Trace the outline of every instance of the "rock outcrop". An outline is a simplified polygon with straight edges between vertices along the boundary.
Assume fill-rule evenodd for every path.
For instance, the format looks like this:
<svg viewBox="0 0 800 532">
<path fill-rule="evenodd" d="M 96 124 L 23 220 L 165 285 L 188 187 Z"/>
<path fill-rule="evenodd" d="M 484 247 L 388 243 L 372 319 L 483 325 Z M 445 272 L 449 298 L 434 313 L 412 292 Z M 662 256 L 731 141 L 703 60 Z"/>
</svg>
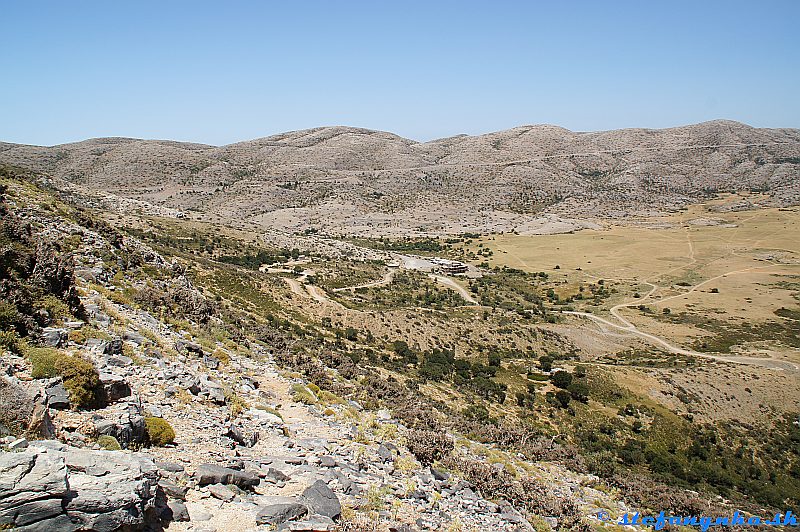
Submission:
<svg viewBox="0 0 800 532">
<path fill-rule="evenodd" d="M 0 524 L 22 531 L 65 531 L 82 530 L 105 531 L 126 530 L 133 531 L 160 528 L 158 469 L 151 460 L 138 454 L 127 455 L 121 452 L 84 450 L 52 442 L 35 442 L 23 451 L 0 453 Z"/>
</svg>

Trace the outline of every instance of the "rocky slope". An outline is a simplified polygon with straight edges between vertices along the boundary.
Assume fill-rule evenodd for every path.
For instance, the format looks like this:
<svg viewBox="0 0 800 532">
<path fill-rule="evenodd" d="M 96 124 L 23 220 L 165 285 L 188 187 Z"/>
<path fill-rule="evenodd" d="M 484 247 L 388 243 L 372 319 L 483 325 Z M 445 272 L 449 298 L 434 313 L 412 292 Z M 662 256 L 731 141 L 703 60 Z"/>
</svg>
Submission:
<svg viewBox="0 0 800 532">
<path fill-rule="evenodd" d="M 3 295 L 0 344 L 0 395 L 6 408 L 0 414 L 0 525 L 20 530 L 156 530 L 231 531 L 269 529 L 303 531 L 352 530 L 546 530 L 559 527 L 586 531 L 588 519 L 600 507 L 622 512 L 628 507 L 595 476 L 575 473 L 554 462 L 524 462 L 514 455 L 458 435 L 415 430 L 393 415 L 376 396 L 366 395 L 370 409 L 345 394 L 371 384 L 389 387 L 391 382 L 366 375 L 351 381 L 316 358 L 303 357 L 303 346 L 290 342 L 285 330 L 301 330 L 296 324 L 275 328 L 204 294 L 186 275 L 186 264 L 166 259 L 142 243 L 65 204 L 24 181 L 12 179 L 3 182 L 0 285 Z M 295 369 L 291 362 L 313 368 L 316 382 L 329 384 L 322 390 Z M 134 304 L 129 298 L 132 290 L 139 294 Z"/>
<path fill-rule="evenodd" d="M 102 192 L 176 211 L 192 211 L 209 220 L 294 231 L 315 228 L 331 234 L 388 234 L 510 231 L 537 233 L 581 229 L 587 220 L 675 209 L 717 192 L 755 190 L 768 192 L 774 205 L 796 204 L 800 198 L 800 131 L 793 129 L 759 129 L 728 121 L 715 121 L 690 126 L 659 130 L 635 129 L 582 134 L 551 126 L 526 126 L 479 136 L 460 136 L 421 143 L 383 132 L 343 127 L 328 127 L 292 132 L 221 147 L 165 141 L 107 138 L 49 147 L 0 144 L 0 161 L 63 179 L 88 190 Z"/>
</svg>

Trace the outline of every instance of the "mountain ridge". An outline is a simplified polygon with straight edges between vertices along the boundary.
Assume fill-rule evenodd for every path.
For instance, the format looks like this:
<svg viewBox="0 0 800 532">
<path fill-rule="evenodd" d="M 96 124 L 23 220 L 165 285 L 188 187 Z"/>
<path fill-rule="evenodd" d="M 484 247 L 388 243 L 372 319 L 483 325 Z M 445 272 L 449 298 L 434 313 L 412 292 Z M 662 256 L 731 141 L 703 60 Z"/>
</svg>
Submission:
<svg viewBox="0 0 800 532">
<path fill-rule="evenodd" d="M 338 129 L 353 132 L 386 134 L 397 138 L 417 144 L 432 144 L 460 138 L 489 136 L 522 129 L 528 130 L 540 128 L 545 129 L 553 129 L 576 135 L 587 135 L 631 131 L 652 132 L 676 130 L 707 125 L 729 125 L 756 130 L 779 131 L 796 131 L 800 132 L 800 128 L 782 127 L 772 128 L 758 127 L 732 119 L 718 118 L 695 123 L 660 128 L 650 127 L 629 127 L 613 129 L 587 130 L 573 130 L 556 124 L 544 123 L 521 124 L 513 127 L 476 134 L 461 133 L 425 140 L 419 140 L 394 133 L 390 131 L 342 124 L 319 126 L 276 133 L 269 135 L 236 141 L 226 144 L 219 145 L 193 141 L 185 141 L 163 138 L 151 138 L 122 136 L 90 137 L 85 139 L 49 145 L 0 141 L 0 146 L 51 148 L 61 147 L 97 141 L 139 141 L 146 142 L 167 143 L 210 148 L 221 148 L 300 133 L 310 133 L 325 130 Z"/>
<path fill-rule="evenodd" d="M 478 232 L 525 231 L 545 214 L 593 220 L 676 210 L 722 192 L 764 193 L 763 204 L 782 206 L 800 203 L 800 130 L 756 128 L 733 121 L 720 120 L 666 129 L 636 128 L 596 132 L 574 132 L 552 125 L 523 126 L 477 136 L 464 135 L 420 143 L 388 132 L 341 126 L 311 128 L 220 146 L 161 140 L 103 138 L 50 147 L 0 144 L 0 161 L 63 180 L 88 190 L 144 202 L 169 209 L 192 211 L 204 218 L 297 232 L 312 228 L 335 235 L 449 234 L 467 227 Z"/>
</svg>

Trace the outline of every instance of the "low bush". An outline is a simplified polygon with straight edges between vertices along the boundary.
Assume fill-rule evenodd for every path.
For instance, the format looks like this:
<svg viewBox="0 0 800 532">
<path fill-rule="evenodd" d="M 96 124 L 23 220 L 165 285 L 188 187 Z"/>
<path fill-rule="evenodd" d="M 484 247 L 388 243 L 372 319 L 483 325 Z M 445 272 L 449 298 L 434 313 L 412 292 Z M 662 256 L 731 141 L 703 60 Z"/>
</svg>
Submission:
<svg viewBox="0 0 800 532">
<path fill-rule="evenodd" d="M 5 349 L 15 354 L 20 355 L 24 354 L 26 347 L 26 342 L 20 337 L 16 331 L 0 331 L 0 349 Z"/>
<path fill-rule="evenodd" d="M 452 440 L 443 433 L 430 430 L 410 430 L 407 434 L 407 446 L 410 452 L 423 464 L 432 464 L 435 460 L 440 460 L 449 454 L 454 449 L 454 444 Z"/>
<path fill-rule="evenodd" d="M 311 405 L 315 404 L 318 402 L 317 398 L 313 392 L 308 388 L 298 383 L 296 383 L 291 386 L 291 394 L 294 401 L 300 402 L 304 404 Z"/>
<path fill-rule="evenodd" d="M 28 358 L 32 365 L 31 376 L 36 379 L 51 378 L 58 376 L 58 372 L 56 368 L 56 361 L 62 356 L 57 350 L 50 348 L 33 348 L 28 351 Z"/>
<path fill-rule="evenodd" d="M 145 423 L 147 432 L 151 445 L 160 446 L 164 446 L 173 443 L 176 436 L 174 430 L 171 426 L 165 419 L 157 417 L 145 417 Z"/>
<path fill-rule="evenodd" d="M 121 450 L 121 447 L 118 441 L 114 436 L 106 435 L 102 435 L 97 438 L 97 442 L 103 449 L 108 450 Z"/>
<path fill-rule="evenodd" d="M 55 361 L 55 371 L 63 378 L 64 386 L 70 393 L 70 403 L 75 408 L 84 408 L 94 406 L 101 406 L 102 388 L 97 370 L 91 362 L 80 356 L 60 356 Z"/>
</svg>

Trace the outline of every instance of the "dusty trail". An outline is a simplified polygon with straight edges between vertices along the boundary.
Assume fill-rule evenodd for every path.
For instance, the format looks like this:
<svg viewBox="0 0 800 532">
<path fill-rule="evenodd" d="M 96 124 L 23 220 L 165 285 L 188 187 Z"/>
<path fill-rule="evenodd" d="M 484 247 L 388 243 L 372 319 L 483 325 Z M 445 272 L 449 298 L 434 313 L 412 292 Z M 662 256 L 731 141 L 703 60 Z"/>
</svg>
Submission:
<svg viewBox="0 0 800 532">
<path fill-rule="evenodd" d="M 800 371 L 800 365 L 788 361 L 765 358 L 738 356 L 729 356 L 713 355 L 686 349 L 676 346 L 657 336 L 640 330 L 633 325 L 625 326 L 617 324 L 598 316 L 589 313 L 574 311 L 565 311 L 562 313 L 589 318 L 604 325 L 624 331 L 630 334 L 637 335 L 662 347 L 671 353 L 737 364 L 760 366 L 769 369 L 789 371 Z M 619 336 L 606 330 L 601 327 L 603 334 Z"/>
<path fill-rule="evenodd" d="M 292 292 L 293 293 L 302 297 L 308 297 L 308 293 L 303 289 L 303 286 L 298 280 L 286 277 L 283 277 L 284 281 L 288 284 Z"/>
<path fill-rule="evenodd" d="M 464 300 L 472 305 L 479 305 L 478 301 L 472 297 L 470 293 L 460 285 L 451 279 L 446 277 L 432 274 L 427 275 L 432 279 L 454 290 L 461 295 Z"/>
<path fill-rule="evenodd" d="M 395 270 L 389 270 L 381 279 L 363 284 L 353 286 L 336 288 L 332 290 L 333 292 L 352 291 L 357 289 L 375 287 L 379 286 L 383 286 L 391 283 L 394 277 Z"/>
</svg>

